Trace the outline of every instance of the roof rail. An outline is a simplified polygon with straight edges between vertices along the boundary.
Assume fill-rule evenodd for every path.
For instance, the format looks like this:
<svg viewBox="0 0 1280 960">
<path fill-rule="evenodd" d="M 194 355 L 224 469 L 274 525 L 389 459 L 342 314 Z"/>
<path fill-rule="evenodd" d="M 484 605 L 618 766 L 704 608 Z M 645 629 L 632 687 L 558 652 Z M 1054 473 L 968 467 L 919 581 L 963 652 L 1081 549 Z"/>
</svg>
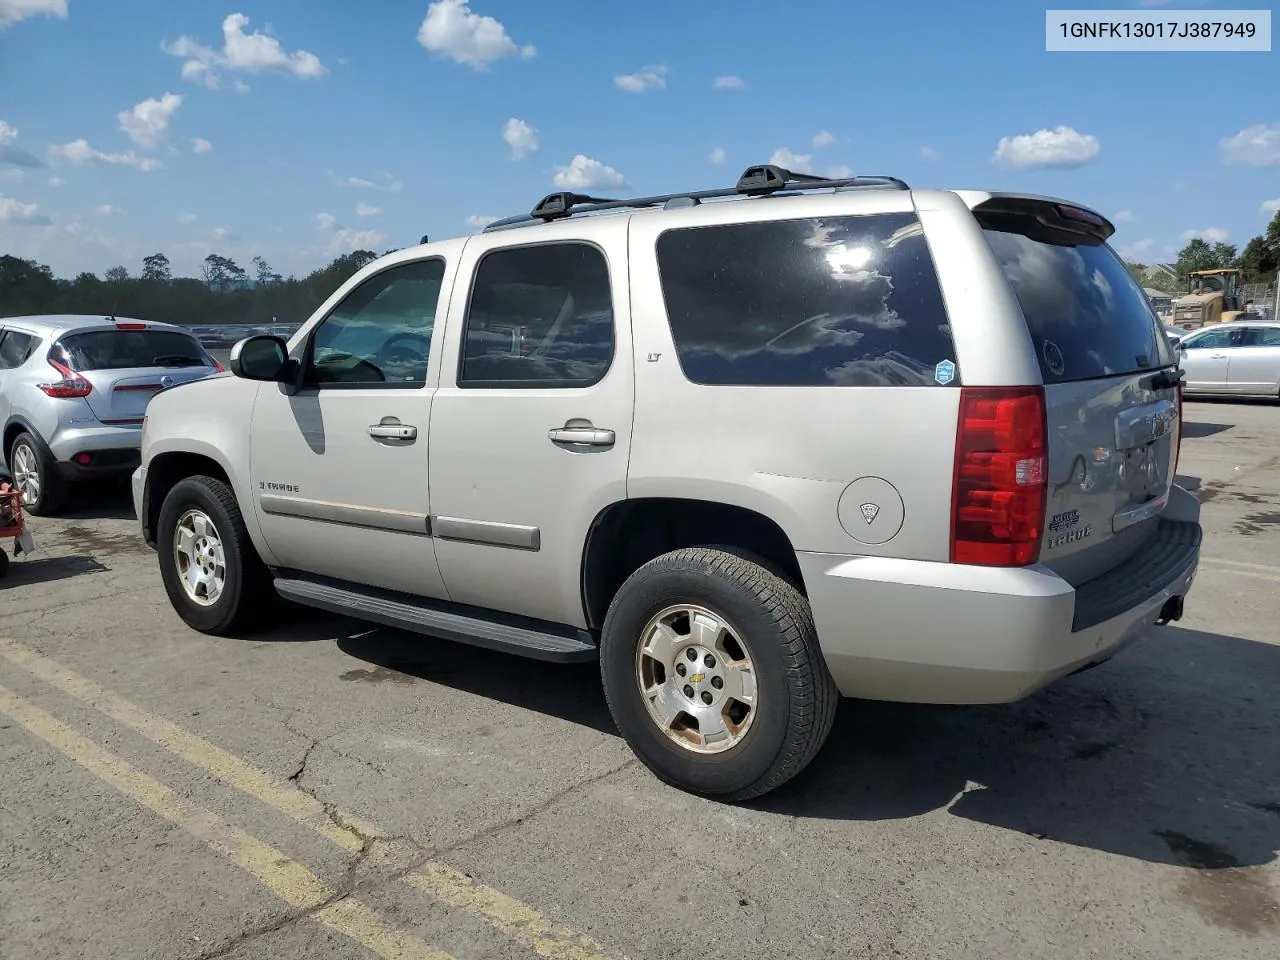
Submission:
<svg viewBox="0 0 1280 960">
<path fill-rule="evenodd" d="M 618 200 L 599 198 L 571 192 L 559 192 L 545 196 L 528 215 L 518 215 L 498 220 L 486 226 L 482 232 L 491 232 L 536 222 L 550 222 L 571 217 L 578 214 L 666 206 L 677 201 L 688 201 L 684 205 L 695 205 L 706 199 L 719 199 L 739 196 L 756 197 L 766 196 L 781 192 L 868 187 L 875 187 L 908 190 L 910 186 L 900 179 L 886 176 L 861 176 L 837 179 L 793 172 L 772 164 L 749 166 L 733 187 Z"/>
</svg>

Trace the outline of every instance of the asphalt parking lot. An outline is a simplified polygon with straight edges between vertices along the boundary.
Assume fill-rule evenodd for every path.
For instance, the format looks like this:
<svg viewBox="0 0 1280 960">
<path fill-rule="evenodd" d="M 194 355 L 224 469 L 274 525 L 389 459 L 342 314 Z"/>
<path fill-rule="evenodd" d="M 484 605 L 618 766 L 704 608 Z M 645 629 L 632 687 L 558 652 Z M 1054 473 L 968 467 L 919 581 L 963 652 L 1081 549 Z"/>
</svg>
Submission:
<svg viewBox="0 0 1280 960">
<path fill-rule="evenodd" d="M 232 641 L 188 631 L 170 610 L 150 551 L 140 542 L 124 488 L 94 496 L 72 517 L 31 521 L 40 553 L 14 562 L 0 600 L 0 958 L 549 958 L 893 957 L 924 958 L 1268 958 L 1280 955 L 1280 405 L 1189 402 L 1181 472 L 1204 500 L 1205 558 L 1184 617 L 1102 666 L 1009 707 L 937 708 L 844 702 L 823 755 L 788 787 L 748 806 L 716 805 L 663 787 L 636 762 L 611 726 L 594 668 L 547 666 L 299 610 L 286 627 Z"/>
</svg>

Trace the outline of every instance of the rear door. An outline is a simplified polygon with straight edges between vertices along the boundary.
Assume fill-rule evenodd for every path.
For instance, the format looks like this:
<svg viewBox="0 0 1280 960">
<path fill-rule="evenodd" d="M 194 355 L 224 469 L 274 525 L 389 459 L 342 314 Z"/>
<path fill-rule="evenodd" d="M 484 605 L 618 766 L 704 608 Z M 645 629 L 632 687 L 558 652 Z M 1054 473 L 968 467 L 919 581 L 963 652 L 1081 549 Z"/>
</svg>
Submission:
<svg viewBox="0 0 1280 960">
<path fill-rule="evenodd" d="M 94 416 L 102 423 L 113 425 L 139 425 L 150 399 L 162 390 L 211 375 L 216 371 L 211 359 L 193 336 L 183 331 L 123 322 L 112 326 L 73 331 L 62 336 L 53 347 L 51 358 L 89 382 L 92 388 L 86 400 Z"/>
<path fill-rule="evenodd" d="M 1252 326 L 1237 330 L 1239 343 L 1230 350 L 1229 388 L 1232 393 L 1256 394 L 1275 397 L 1280 389 L 1280 326 Z"/>
<path fill-rule="evenodd" d="M 998 229 L 984 223 L 986 236 L 1020 305 L 1029 330 L 1045 384 L 1049 461 L 1047 508 L 1040 560 L 1076 586 L 1117 566 L 1141 547 L 1154 528 L 1171 492 L 1180 424 L 1175 381 L 1177 359 L 1148 301 L 1121 261 L 1106 244 L 1045 229 L 1044 217 L 1000 217 Z"/>
</svg>

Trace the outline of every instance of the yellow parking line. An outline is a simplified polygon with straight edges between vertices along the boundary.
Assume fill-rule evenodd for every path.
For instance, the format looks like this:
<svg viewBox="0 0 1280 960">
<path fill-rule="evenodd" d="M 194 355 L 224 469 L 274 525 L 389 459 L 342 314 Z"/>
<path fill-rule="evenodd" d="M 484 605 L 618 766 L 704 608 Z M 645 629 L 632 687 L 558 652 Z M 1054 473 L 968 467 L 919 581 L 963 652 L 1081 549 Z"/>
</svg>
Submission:
<svg viewBox="0 0 1280 960">
<path fill-rule="evenodd" d="M 170 788 L 133 767 L 31 703 L 0 686 L 0 711 L 84 769 L 228 858 L 256 878 L 294 909 L 316 910 L 310 918 L 350 938 L 387 960 L 454 960 L 450 956 L 393 927 L 375 911 L 350 897 L 328 905 L 336 894 L 324 881 L 282 852 L 175 794 Z"/>
<path fill-rule="evenodd" d="M 153 714 L 52 659 L 15 640 L 0 638 L 0 655 L 56 689 L 82 701 L 239 790 L 307 826 L 351 852 L 361 851 L 365 842 L 383 836 L 375 825 L 333 808 L 327 809 L 310 795 L 166 719 Z M 546 920 L 538 911 L 441 863 L 430 863 L 404 880 L 441 903 L 469 912 L 546 960 L 612 960 L 604 947 L 593 939 Z M 393 841 L 383 841 L 396 861 L 407 863 L 413 851 L 401 850 Z M 341 829 L 339 823 L 352 826 L 354 830 Z"/>
</svg>

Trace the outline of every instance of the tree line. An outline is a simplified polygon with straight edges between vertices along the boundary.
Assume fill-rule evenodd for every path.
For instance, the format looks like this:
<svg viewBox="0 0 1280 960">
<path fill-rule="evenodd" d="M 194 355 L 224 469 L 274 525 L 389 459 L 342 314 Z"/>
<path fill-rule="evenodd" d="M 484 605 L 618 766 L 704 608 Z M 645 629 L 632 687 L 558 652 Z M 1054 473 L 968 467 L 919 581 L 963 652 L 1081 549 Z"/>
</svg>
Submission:
<svg viewBox="0 0 1280 960">
<path fill-rule="evenodd" d="M 85 271 L 71 279 L 57 278 L 47 265 L 9 255 L 0 255 L 0 316 L 43 314 L 101 314 L 190 325 L 301 323 L 340 285 L 379 255 L 372 251 L 358 250 L 343 254 L 302 278 L 280 276 L 261 255 L 253 257 L 247 270 L 230 257 L 212 253 L 204 259 L 199 277 L 174 277 L 169 259 L 162 252 L 146 256 L 135 274 L 122 265 L 107 269 L 101 277 Z"/>
<path fill-rule="evenodd" d="M 1280 211 L 1277 211 L 1265 231 L 1249 241 L 1240 253 L 1236 245 L 1223 242 L 1210 243 L 1200 238 L 1194 238 L 1180 251 L 1174 266 L 1176 278 L 1160 271 L 1147 275 L 1149 265 L 1133 261 L 1129 262 L 1130 271 L 1146 286 L 1172 293 L 1185 292 L 1185 279 L 1191 271 L 1214 269 L 1240 269 L 1244 283 L 1275 283 L 1280 264 Z"/>
</svg>

